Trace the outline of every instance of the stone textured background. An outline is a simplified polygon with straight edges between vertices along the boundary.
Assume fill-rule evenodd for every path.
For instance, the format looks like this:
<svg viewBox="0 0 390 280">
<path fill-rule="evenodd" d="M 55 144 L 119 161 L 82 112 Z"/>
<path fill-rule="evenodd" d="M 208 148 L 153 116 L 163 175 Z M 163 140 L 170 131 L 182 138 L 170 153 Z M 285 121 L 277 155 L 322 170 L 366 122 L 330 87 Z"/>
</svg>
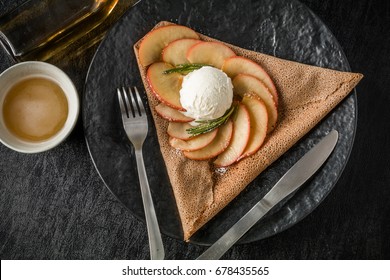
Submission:
<svg viewBox="0 0 390 280">
<path fill-rule="evenodd" d="M 390 42 L 388 31 L 390 27 L 390 4 L 387 0 L 377 1 L 363 0 L 327 1 L 303 0 L 305 4 L 319 16 L 334 34 L 344 51 L 353 71 L 364 73 L 365 77 L 358 87 L 358 123 L 356 137 L 351 156 L 342 176 L 330 194 L 316 210 L 295 226 L 273 237 L 245 245 L 237 245 L 225 255 L 225 259 L 390 259 L 390 201 L 390 145 L 390 128 L 388 104 L 390 104 L 390 61 L 388 53 Z M 85 141 L 80 117 L 78 125 L 67 141 L 51 151 L 34 155 L 18 154 L 0 144 L 0 259 L 149 259 L 145 224 L 134 218 L 112 195 L 103 185 L 90 159 Z M 57 64 L 68 73 L 82 93 L 87 70 L 95 49 L 92 48 L 82 57 Z M 195 259 L 205 248 L 163 236 L 168 259 Z M 0 15 L 5 13 L 23 1 L 0 0 Z M 0 71 L 10 66 L 10 61 L 0 51 Z"/>
</svg>

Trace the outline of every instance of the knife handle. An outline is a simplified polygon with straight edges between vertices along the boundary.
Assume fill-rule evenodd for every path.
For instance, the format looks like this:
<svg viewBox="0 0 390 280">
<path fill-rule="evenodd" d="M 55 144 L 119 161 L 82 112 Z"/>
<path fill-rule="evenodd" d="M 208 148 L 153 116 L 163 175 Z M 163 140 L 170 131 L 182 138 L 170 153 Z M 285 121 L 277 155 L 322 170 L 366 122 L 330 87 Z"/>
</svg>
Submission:
<svg viewBox="0 0 390 280">
<path fill-rule="evenodd" d="M 231 228 L 219 239 L 201 255 L 196 260 L 204 260 L 217 259 L 221 258 L 226 251 L 230 248 L 258 221 L 273 207 L 265 200 L 261 200 L 250 210 Z"/>
</svg>

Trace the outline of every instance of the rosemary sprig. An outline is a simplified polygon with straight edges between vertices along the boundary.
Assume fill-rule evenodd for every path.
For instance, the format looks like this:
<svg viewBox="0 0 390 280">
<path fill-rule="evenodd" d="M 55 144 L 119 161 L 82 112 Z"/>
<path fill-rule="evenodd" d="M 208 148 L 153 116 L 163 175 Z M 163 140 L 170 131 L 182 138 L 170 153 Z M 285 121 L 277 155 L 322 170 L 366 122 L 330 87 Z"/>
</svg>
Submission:
<svg viewBox="0 0 390 280">
<path fill-rule="evenodd" d="M 233 114 L 234 113 L 237 106 L 235 103 L 231 108 L 226 111 L 224 115 L 216 119 L 210 120 L 205 120 L 195 121 L 200 124 L 199 125 L 185 130 L 193 137 L 194 136 L 209 132 L 226 123 Z"/>
<path fill-rule="evenodd" d="M 204 66 L 210 66 L 206 64 L 194 63 L 185 63 L 187 64 L 182 64 L 176 65 L 176 67 L 164 71 L 163 74 L 178 73 L 183 74 L 187 74 L 192 71 L 197 70 Z"/>
</svg>

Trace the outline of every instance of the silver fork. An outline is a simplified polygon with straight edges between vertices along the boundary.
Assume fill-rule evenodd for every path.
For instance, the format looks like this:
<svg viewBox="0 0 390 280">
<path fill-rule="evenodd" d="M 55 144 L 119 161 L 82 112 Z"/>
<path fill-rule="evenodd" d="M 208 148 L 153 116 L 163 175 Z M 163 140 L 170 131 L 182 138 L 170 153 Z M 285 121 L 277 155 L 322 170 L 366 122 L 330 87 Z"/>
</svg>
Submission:
<svg viewBox="0 0 390 280">
<path fill-rule="evenodd" d="M 143 159 L 142 151 L 142 147 L 147 135 L 148 129 L 148 125 L 146 113 L 138 91 L 136 87 L 134 87 L 134 93 L 130 87 L 127 90 L 123 87 L 117 89 L 118 99 L 119 101 L 124 129 L 130 141 L 134 146 L 139 179 L 147 227 L 150 250 L 150 255 L 151 259 L 161 260 L 164 259 L 164 250 L 160 232 L 151 194 L 148 182 Z"/>
</svg>

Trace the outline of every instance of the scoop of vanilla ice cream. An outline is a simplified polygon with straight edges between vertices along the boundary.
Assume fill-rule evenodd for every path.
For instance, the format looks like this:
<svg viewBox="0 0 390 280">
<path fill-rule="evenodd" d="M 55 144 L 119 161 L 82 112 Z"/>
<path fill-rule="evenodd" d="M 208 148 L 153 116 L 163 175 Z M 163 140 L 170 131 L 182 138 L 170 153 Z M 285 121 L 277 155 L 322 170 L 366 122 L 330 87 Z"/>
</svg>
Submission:
<svg viewBox="0 0 390 280">
<path fill-rule="evenodd" d="M 190 73 L 183 78 L 182 87 L 180 91 L 180 100 L 182 107 L 186 110 L 185 115 L 196 120 L 209 120 L 221 117 L 231 106 L 233 98 L 233 87 L 231 79 L 222 71 L 216 68 L 208 66 L 205 66 Z"/>
</svg>

